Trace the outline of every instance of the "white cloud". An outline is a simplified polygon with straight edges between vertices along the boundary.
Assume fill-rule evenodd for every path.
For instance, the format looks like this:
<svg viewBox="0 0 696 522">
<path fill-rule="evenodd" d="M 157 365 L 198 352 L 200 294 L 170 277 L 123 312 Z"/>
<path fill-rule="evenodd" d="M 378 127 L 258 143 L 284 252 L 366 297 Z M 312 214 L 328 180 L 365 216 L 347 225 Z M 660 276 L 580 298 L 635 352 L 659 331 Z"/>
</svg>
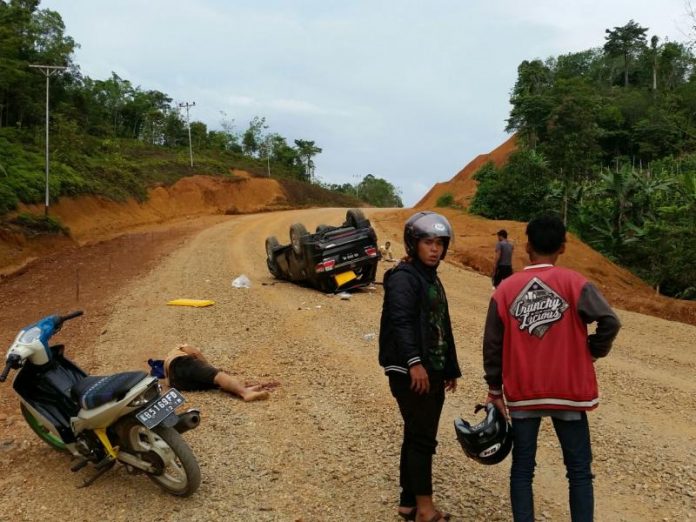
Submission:
<svg viewBox="0 0 696 522">
<path fill-rule="evenodd" d="M 225 98 L 227 103 L 232 106 L 248 106 L 257 105 L 258 103 L 254 98 L 249 96 L 235 95 L 230 95 Z"/>
</svg>

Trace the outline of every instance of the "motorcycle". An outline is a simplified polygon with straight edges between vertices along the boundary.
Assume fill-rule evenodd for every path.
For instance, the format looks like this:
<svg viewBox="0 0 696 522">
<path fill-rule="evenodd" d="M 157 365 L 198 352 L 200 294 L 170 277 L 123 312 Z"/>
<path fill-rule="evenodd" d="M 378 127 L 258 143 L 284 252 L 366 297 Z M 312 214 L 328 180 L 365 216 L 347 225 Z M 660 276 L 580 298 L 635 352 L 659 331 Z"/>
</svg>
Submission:
<svg viewBox="0 0 696 522">
<path fill-rule="evenodd" d="M 194 493 L 200 485 L 200 469 L 193 453 L 180 434 L 199 425 L 201 412 L 192 408 L 179 415 L 174 410 L 186 401 L 176 389 L 170 389 L 163 395 L 157 378 L 142 371 L 134 371 L 102 376 L 90 376 L 64 356 L 64 344 L 49 345 L 50 338 L 59 331 L 65 322 L 84 314 L 81 310 L 64 316 L 50 315 L 22 329 L 7 352 L 5 368 L 0 375 L 0 382 L 4 382 L 11 370 L 18 370 L 12 385 L 20 400 L 20 410 L 26 422 L 38 437 L 54 449 L 71 454 L 76 460 L 70 469 L 75 473 L 90 463 L 97 471 L 78 487 L 88 486 L 118 462 L 122 463 L 130 474 L 143 473 L 169 494 L 185 497 Z"/>
</svg>

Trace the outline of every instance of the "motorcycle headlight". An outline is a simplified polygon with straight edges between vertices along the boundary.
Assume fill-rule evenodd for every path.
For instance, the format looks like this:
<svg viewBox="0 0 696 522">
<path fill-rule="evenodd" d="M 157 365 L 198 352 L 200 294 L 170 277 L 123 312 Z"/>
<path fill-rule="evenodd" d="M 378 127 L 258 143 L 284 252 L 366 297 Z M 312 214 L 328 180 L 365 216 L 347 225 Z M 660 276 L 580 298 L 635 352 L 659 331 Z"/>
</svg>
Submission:
<svg viewBox="0 0 696 522">
<path fill-rule="evenodd" d="M 19 342 L 23 344 L 31 344 L 40 338 L 42 331 L 39 327 L 35 326 L 23 332 L 19 338 Z"/>
</svg>

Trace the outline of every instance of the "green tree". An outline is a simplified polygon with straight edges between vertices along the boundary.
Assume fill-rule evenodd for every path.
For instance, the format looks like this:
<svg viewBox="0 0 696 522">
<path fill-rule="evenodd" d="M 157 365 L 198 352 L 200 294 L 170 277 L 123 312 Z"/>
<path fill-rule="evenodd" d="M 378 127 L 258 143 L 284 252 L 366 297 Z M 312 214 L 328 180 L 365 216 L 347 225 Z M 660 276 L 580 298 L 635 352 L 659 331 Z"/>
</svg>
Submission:
<svg viewBox="0 0 696 522">
<path fill-rule="evenodd" d="M 651 37 L 650 44 L 650 54 L 652 69 L 652 89 L 655 93 L 657 90 L 657 81 L 658 59 L 658 46 L 659 38 L 655 35 Z"/>
<path fill-rule="evenodd" d="M 263 131 L 268 128 L 265 117 L 253 116 L 255 117 L 251 120 L 247 129 L 242 136 L 242 147 L 245 154 L 252 157 L 260 157 L 259 153 L 264 142 Z"/>
<path fill-rule="evenodd" d="M 550 115 L 548 125 L 548 140 L 542 145 L 541 149 L 556 171 L 556 177 L 561 180 L 565 189 L 563 200 L 562 216 L 567 223 L 569 198 L 574 186 L 578 181 L 591 175 L 593 167 L 596 163 L 600 150 L 598 142 L 599 128 L 596 122 L 597 100 L 588 86 L 580 79 L 558 81 L 553 91 L 554 107 Z"/>
<path fill-rule="evenodd" d="M 342 184 L 328 184 L 324 187 L 332 191 L 352 196 L 357 197 L 357 191 L 355 186 L 349 183 Z"/>
<path fill-rule="evenodd" d="M 513 106 L 506 127 L 506 132 L 515 132 L 533 149 L 539 141 L 543 141 L 546 137 L 547 123 L 552 106 L 548 93 L 554 83 L 552 73 L 548 66 L 539 60 L 530 61 L 524 60 L 518 68 L 518 77 L 510 101 Z"/>
<path fill-rule="evenodd" d="M 224 111 L 220 111 L 222 117 L 221 124 L 223 131 L 219 131 L 224 135 L 224 141 L 221 136 L 220 140 L 224 142 L 224 149 L 232 152 L 239 153 L 243 153 L 243 148 L 240 142 L 240 136 L 236 131 L 235 120 L 229 117 Z"/>
<path fill-rule="evenodd" d="M 376 177 L 368 173 L 358 185 L 356 191 L 358 198 L 376 207 L 403 207 L 403 203 L 400 196 L 399 190 L 393 185 L 384 179 Z"/>
<path fill-rule="evenodd" d="M 479 183 L 470 207 L 471 212 L 492 219 L 510 219 L 526 221 L 535 215 L 551 211 L 548 205 L 548 198 L 550 191 L 551 174 L 548 162 L 543 155 L 536 151 L 527 149 L 513 153 L 505 166 L 498 168 L 491 162 L 486 163 L 474 175 L 474 179 Z"/>
<path fill-rule="evenodd" d="M 72 39 L 64 34 L 65 27 L 59 14 L 53 11 L 38 9 L 39 0 L 12 0 L 0 2 L 0 127 L 9 125 L 19 127 L 41 123 L 43 114 L 43 99 L 44 85 L 37 72 L 27 67 L 32 63 L 37 64 L 72 66 L 71 55 L 77 46 Z M 54 85 L 61 85 L 61 77 L 54 77 Z"/>
<path fill-rule="evenodd" d="M 162 132 L 163 144 L 167 146 L 174 147 L 186 145 L 188 138 L 186 126 L 177 110 L 169 110 L 164 116 L 163 127 Z"/>
<path fill-rule="evenodd" d="M 305 180 L 312 182 L 314 178 L 314 174 L 315 166 L 313 161 L 313 157 L 322 152 L 321 148 L 316 146 L 313 140 L 298 139 L 294 141 L 297 150 L 297 154 L 300 159 L 301 164 L 303 168 L 303 175 Z"/>
<path fill-rule="evenodd" d="M 298 166 L 300 161 L 298 151 L 289 145 L 284 137 L 276 133 L 272 133 L 268 135 L 268 139 L 271 161 L 276 164 L 280 164 L 288 168 L 294 168 Z"/>
<path fill-rule="evenodd" d="M 646 45 L 646 33 L 648 29 L 640 26 L 631 19 L 626 25 L 620 27 L 616 27 L 612 30 L 608 29 L 604 30 L 606 34 L 604 48 L 605 53 L 610 56 L 617 56 L 623 58 L 624 80 L 624 84 L 627 88 L 629 84 L 629 69 L 631 61 L 637 57 Z"/>
<path fill-rule="evenodd" d="M 190 123 L 191 137 L 192 146 L 196 150 L 207 148 L 208 142 L 208 135 L 207 126 L 202 122 L 198 121 L 194 121 Z"/>
</svg>

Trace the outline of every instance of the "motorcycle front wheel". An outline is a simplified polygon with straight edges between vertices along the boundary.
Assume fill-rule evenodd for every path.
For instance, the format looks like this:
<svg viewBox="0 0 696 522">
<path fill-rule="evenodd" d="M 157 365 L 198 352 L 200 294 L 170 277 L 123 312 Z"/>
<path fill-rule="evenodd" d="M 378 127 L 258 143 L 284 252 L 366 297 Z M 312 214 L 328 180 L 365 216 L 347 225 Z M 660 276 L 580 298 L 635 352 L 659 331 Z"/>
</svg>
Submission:
<svg viewBox="0 0 696 522">
<path fill-rule="evenodd" d="M 164 490 L 173 495 L 184 497 L 191 495 L 199 488 L 201 478 L 199 465 L 189 446 L 175 429 L 161 426 L 156 427 L 151 430 L 140 424 L 131 424 L 127 430 L 125 444 L 128 448 L 157 469 L 157 473 L 146 473 L 149 478 Z"/>
</svg>

